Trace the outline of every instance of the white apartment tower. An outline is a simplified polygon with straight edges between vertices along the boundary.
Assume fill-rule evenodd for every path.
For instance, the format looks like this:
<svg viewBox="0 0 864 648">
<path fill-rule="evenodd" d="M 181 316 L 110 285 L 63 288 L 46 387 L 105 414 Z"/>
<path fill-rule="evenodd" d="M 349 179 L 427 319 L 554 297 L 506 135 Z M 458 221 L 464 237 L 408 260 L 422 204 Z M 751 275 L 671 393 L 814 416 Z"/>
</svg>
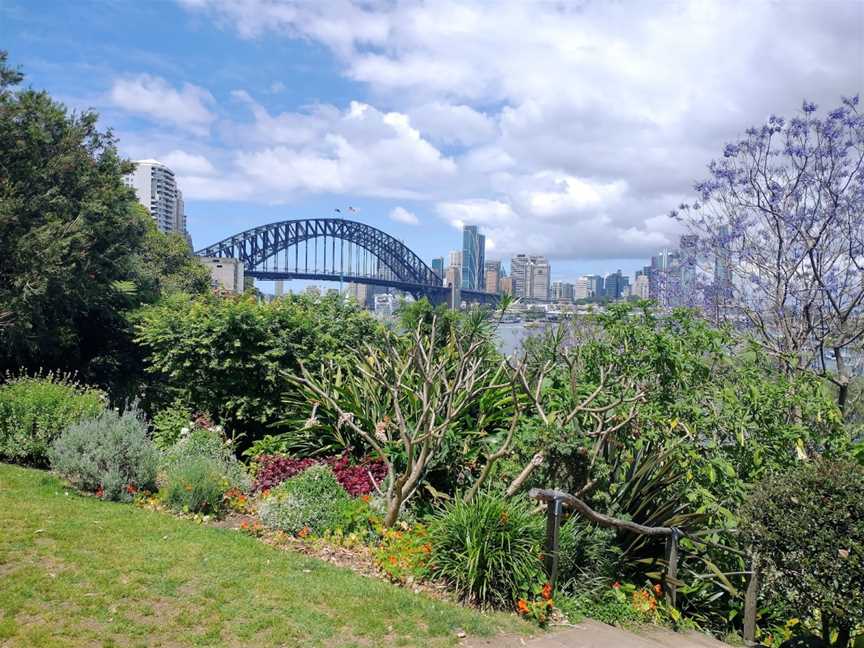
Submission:
<svg viewBox="0 0 864 648">
<path fill-rule="evenodd" d="M 162 232 L 174 232 L 186 236 L 186 219 L 182 194 L 178 189 L 173 171 L 157 160 L 148 159 L 135 162 L 135 171 L 124 178 L 126 185 L 134 189 L 139 202 L 149 211 L 155 222 L 158 230 Z"/>
<path fill-rule="evenodd" d="M 584 299 L 588 297 L 590 291 L 588 278 L 583 276 L 578 278 L 577 279 L 574 286 L 574 298 L 578 300 L 579 299 Z"/>
<path fill-rule="evenodd" d="M 542 302 L 548 302 L 550 298 L 550 264 L 544 256 L 537 256 L 520 254 L 511 258 L 511 275 L 513 283 L 513 293 L 515 297 Z"/>
</svg>

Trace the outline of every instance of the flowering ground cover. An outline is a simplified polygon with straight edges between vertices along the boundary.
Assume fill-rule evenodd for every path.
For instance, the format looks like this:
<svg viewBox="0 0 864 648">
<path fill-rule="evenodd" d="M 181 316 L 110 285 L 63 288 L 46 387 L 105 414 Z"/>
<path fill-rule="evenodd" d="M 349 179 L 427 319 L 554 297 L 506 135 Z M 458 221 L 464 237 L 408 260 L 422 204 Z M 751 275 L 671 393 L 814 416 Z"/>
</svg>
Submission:
<svg viewBox="0 0 864 648">
<path fill-rule="evenodd" d="M 527 626 L 510 615 L 480 613 L 358 575 L 305 556 L 268 547 L 249 535 L 201 525 L 162 513 L 79 495 L 45 472 L 0 464 L 0 644 L 38 646 L 122 645 L 126 646 L 247 645 L 358 646 L 442 646 L 456 644 L 460 633 L 483 635 L 505 631 L 526 631 Z"/>
</svg>

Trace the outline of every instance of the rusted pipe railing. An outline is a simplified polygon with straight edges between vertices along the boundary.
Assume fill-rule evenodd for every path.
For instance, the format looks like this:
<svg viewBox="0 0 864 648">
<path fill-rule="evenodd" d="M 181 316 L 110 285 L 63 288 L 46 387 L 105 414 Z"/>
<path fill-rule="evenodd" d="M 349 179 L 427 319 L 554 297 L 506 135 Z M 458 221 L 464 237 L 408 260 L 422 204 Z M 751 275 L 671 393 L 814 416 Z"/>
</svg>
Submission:
<svg viewBox="0 0 864 648">
<path fill-rule="evenodd" d="M 550 584 L 555 589 L 558 573 L 560 523 L 564 507 L 572 509 L 590 521 L 604 527 L 624 530 L 643 535 L 666 537 L 666 551 L 667 569 L 664 581 L 667 600 L 674 607 L 676 603 L 677 587 L 678 543 L 684 533 L 676 527 L 649 527 L 626 520 L 611 517 L 593 510 L 587 503 L 568 493 L 556 490 L 532 488 L 529 493 L 530 497 L 547 503 L 547 523 L 546 546 L 544 552 L 544 561 Z"/>
</svg>

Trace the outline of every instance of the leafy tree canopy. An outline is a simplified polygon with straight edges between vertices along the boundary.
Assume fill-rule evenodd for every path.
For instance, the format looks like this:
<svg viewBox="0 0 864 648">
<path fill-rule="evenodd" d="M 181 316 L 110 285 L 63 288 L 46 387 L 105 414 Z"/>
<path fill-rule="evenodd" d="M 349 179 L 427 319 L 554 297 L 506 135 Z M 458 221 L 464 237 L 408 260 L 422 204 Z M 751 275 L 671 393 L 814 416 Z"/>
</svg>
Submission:
<svg viewBox="0 0 864 648">
<path fill-rule="evenodd" d="M 72 113 L 44 92 L 17 88 L 24 76 L 8 66 L 6 52 L 0 54 L 0 274 L 0 369 L 49 367 L 80 372 L 86 380 L 106 384 L 126 361 L 116 355 L 130 353 L 126 312 L 171 290 L 199 292 L 208 288 L 205 269 L 195 262 L 184 239 L 158 233 L 149 215 L 122 180 L 133 169 L 132 164 L 119 157 L 112 132 L 100 132 L 96 112 Z"/>
</svg>

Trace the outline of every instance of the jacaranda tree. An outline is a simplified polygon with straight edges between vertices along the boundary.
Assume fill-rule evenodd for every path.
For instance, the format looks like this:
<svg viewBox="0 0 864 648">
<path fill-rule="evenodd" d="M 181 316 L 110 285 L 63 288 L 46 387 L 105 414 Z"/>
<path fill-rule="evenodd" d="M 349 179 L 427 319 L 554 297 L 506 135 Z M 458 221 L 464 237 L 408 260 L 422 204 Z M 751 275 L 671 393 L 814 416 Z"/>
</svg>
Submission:
<svg viewBox="0 0 864 648">
<path fill-rule="evenodd" d="M 710 176 L 696 185 L 700 200 L 682 206 L 672 214 L 682 218 L 699 237 L 700 257 L 721 271 L 710 295 L 715 314 L 746 328 L 787 371 L 815 370 L 836 385 L 840 408 L 847 408 L 853 351 L 864 334 L 864 123 L 857 96 L 843 100 L 840 106 L 819 117 L 816 104 L 804 101 L 801 113 L 789 120 L 773 115 L 762 126 L 750 128 L 741 140 L 726 145 L 721 159 L 709 163 Z"/>
</svg>

